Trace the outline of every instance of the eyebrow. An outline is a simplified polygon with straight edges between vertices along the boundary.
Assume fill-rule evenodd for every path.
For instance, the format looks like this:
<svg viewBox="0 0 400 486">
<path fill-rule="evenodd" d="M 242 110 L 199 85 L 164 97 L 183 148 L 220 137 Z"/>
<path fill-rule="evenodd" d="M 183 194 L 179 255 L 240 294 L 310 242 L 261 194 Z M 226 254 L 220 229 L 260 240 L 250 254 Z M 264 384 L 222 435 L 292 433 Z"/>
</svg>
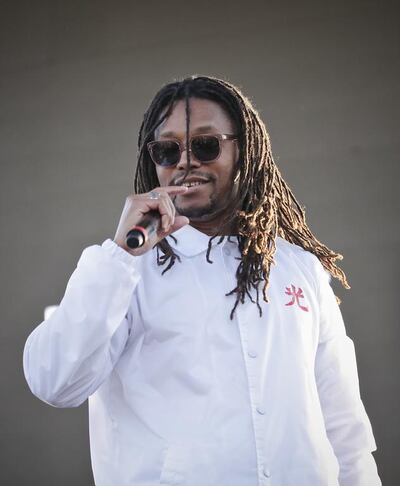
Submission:
<svg viewBox="0 0 400 486">
<path fill-rule="evenodd" d="M 218 132 L 218 130 L 215 126 L 211 125 L 202 125 L 204 126 L 200 126 L 193 130 L 193 133 L 214 132 Z M 159 137 L 172 137 L 179 138 L 178 133 L 172 131 L 168 131 L 159 134 Z"/>
</svg>

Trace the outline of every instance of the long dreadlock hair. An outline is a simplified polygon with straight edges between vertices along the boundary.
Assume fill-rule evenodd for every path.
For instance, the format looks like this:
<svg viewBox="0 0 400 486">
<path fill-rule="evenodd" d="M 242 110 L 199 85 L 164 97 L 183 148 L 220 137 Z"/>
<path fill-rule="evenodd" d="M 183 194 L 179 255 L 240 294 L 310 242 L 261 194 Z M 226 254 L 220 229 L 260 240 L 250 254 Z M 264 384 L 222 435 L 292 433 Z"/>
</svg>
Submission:
<svg viewBox="0 0 400 486">
<path fill-rule="evenodd" d="M 226 295 L 236 294 L 236 300 L 230 315 L 231 320 L 239 303 L 244 303 L 246 296 L 257 305 L 261 317 L 262 313 L 259 301 L 259 284 L 263 282 L 263 301 L 268 302 L 267 292 L 271 265 L 274 261 L 276 242 L 278 236 L 301 247 L 317 256 L 324 268 L 346 288 L 350 288 L 343 271 L 334 262 L 342 259 L 342 255 L 334 252 L 319 241 L 310 230 L 305 219 L 305 212 L 282 177 L 273 159 L 269 135 L 263 122 L 248 98 L 244 96 L 238 88 L 226 81 L 214 77 L 202 76 L 192 76 L 182 80 L 167 84 L 158 91 L 145 114 L 140 128 L 138 140 L 138 159 L 134 182 L 134 192 L 145 193 L 160 185 L 156 171 L 147 148 L 147 142 L 154 140 L 155 129 L 170 115 L 177 101 L 185 99 L 186 113 L 186 146 L 189 146 L 189 127 L 190 121 L 189 98 L 199 98 L 217 102 L 230 116 L 237 130 L 239 153 L 239 162 L 235 176 L 238 189 L 233 196 L 229 205 L 232 211 L 227 211 L 218 231 L 209 241 L 206 259 L 211 264 L 210 253 L 213 239 L 219 235 L 218 243 L 222 242 L 227 229 L 235 223 L 241 259 L 236 272 L 237 286 Z M 157 265 L 167 265 L 162 274 L 171 268 L 179 257 L 173 250 L 166 238 L 157 244 Z M 187 149 L 187 163 L 186 178 L 190 165 L 190 153 Z M 256 290 L 256 301 L 251 294 L 251 288 Z"/>
</svg>

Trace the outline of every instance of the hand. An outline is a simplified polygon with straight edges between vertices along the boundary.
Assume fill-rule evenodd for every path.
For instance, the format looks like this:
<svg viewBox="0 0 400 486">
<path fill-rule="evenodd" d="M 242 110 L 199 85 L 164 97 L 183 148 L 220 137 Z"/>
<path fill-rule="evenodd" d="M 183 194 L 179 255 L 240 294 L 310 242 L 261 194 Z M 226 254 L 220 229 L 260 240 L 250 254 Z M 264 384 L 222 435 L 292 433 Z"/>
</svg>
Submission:
<svg viewBox="0 0 400 486">
<path fill-rule="evenodd" d="M 151 199 L 148 193 L 129 195 L 126 199 L 125 203 L 114 239 L 114 242 L 130 254 L 137 256 L 149 251 L 151 248 L 165 237 L 189 223 L 189 219 L 185 216 L 177 215 L 175 208 L 170 196 L 184 193 L 189 189 L 184 186 L 168 186 L 155 188 L 152 190 L 160 194 L 159 199 Z M 159 231 L 150 238 L 144 245 L 139 248 L 134 249 L 130 248 L 126 245 L 126 236 L 133 226 L 137 225 L 144 215 L 152 210 L 157 210 L 160 214 L 161 218 Z"/>
</svg>

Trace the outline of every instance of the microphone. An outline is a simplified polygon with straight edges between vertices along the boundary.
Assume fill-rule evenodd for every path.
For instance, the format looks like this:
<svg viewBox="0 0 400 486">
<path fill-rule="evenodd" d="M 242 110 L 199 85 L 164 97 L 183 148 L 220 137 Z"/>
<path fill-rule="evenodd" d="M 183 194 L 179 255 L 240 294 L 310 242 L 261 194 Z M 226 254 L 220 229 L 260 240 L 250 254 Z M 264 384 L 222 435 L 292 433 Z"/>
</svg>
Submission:
<svg viewBox="0 0 400 486">
<path fill-rule="evenodd" d="M 143 216 L 141 220 L 127 233 L 126 238 L 126 243 L 128 247 L 133 249 L 138 248 L 144 245 L 152 235 L 158 231 L 160 224 L 161 218 L 160 213 L 156 210 L 151 210 Z"/>
</svg>

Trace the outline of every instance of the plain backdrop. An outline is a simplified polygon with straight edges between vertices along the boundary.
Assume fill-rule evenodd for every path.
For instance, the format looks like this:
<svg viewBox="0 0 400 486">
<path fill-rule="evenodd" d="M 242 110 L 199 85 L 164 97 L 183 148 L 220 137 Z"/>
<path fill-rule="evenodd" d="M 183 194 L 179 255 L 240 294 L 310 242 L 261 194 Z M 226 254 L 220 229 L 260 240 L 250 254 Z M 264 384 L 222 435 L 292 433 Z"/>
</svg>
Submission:
<svg viewBox="0 0 400 486">
<path fill-rule="evenodd" d="M 308 222 L 318 239 L 345 256 L 342 265 L 352 287 L 348 292 L 335 284 L 334 290 L 340 297 L 348 334 L 355 342 L 362 398 L 371 421 L 378 446 L 375 456 L 384 486 L 397 486 L 400 474 L 399 451 L 399 262 L 398 185 L 399 175 L 399 14 L 396 2 L 363 0 L 326 2 L 322 1 L 199 2 L 69 1 L 46 0 L 38 2 L 2 1 L 0 15 L 1 296 L 0 359 L 1 380 L 0 421 L 0 481 L 1 485 L 92 486 L 86 404 L 76 409 L 56 409 L 41 402 L 29 392 L 22 370 L 22 350 L 28 334 L 42 321 L 45 306 L 60 302 L 68 280 L 84 248 L 113 237 L 126 196 L 131 193 L 136 154 L 137 134 L 145 108 L 161 85 L 188 74 L 206 74 L 222 77 L 238 85 L 251 98 L 267 125 L 276 162 L 300 202 L 306 207 Z"/>
</svg>

